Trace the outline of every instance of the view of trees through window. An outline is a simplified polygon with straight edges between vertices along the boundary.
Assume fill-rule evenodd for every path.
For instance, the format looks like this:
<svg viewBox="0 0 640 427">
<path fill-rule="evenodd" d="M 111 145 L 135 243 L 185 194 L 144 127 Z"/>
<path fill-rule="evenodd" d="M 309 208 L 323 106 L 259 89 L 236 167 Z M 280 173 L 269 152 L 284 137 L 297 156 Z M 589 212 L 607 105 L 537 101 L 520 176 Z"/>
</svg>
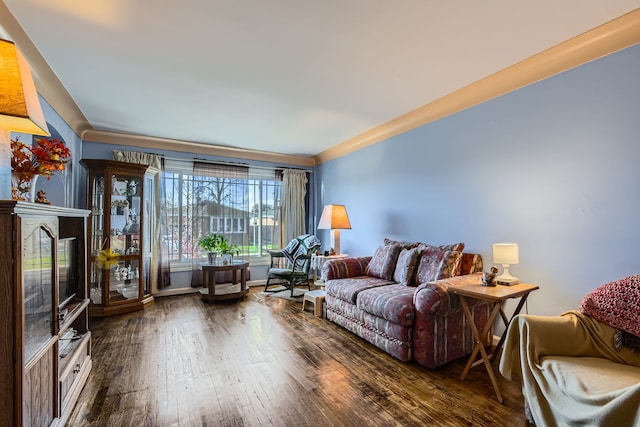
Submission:
<svg viewBox="0 0 640 427">
<path fill-rule="evenodd" d="M 246 177 L 226 176 L 208 176 L 165 171 L 163 175 L 163 196 L 161 202 L 163 228 L 162 244 L 171 261 L 188 261 L 206 256 L 206 252 L 198 246 L 199 239 L 207 234 L 214 233 L 224 235 L 230 243 L 238 246 L 243 258 L 267 257 L 267 249 L 280 248 L 280 232 L 281 222 L 280 213 L 282 181 L 275 178 L 253 177 L 247 172 Z"/>
</svg>

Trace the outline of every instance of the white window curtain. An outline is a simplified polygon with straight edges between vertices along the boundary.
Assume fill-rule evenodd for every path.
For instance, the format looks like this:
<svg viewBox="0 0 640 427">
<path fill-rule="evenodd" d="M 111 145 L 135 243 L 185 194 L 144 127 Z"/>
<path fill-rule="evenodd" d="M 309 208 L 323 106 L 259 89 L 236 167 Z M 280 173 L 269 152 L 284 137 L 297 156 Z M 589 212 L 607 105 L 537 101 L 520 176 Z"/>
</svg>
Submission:
<svg viewBox="0 0 640 427">
<path fill-rule="evenodd" d="M 161 249 L 161 239 L 163 224 L 161 216 L 160 204 L 162 192 L 161 181 L 157 173 L 154 177 L 154 199 L 153 211 L 149 214 L 152 219 L 151 228 L 151 269 L 154 273 L 151 278 L 152 290 L 164 288 L 170 286 L 170 280 L 169 259 L 165 255 Z M 151 153 L 115 150 L 113 152 L 113 160 L 137 164 L 143 164 L 155 168 L 159 172 L 162 170 L 163 156 Z"/>
<path fill-rule="evenodd" d="M 289 242 L 289 241 L 298 236 L 306 233 L 306 218 L 305 203 L 306 189 L 308 180 L 306 171 L 293 169 L 284 169 L 283 174 L 282 199 L 283 234 L 282 239 L 283 246 Z"/>
</svg>

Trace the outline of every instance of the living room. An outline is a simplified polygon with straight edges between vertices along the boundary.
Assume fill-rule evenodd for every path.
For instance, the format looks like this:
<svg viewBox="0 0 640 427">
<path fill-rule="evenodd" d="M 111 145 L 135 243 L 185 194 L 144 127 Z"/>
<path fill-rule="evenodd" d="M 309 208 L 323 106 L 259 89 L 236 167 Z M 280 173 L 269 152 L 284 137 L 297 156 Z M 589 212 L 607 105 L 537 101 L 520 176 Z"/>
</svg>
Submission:
<svg viewBox="0 0 640 427">
<path fill-rule="evenodd" d="M 626 46 L 520 88 L 500 94 L 446 116 L 353 150 L 348 143 L 339 156 L 329 151 L 310 157 L 309 163 L 268 161 L 206 153 L 197 156 L 212 160 L 241 161 L 257 165 L 285 165 L 309 170 L 309 228 L 324 242 L 329 240 L 329 232 L 315 229 L 324 205 L 337 203 L 346 205 L 353 229 L 341 232 L 341 251 L 353 255 L 371 255 L 386 237 L 401 241 L 424 241 L 435 245 L 465 242 L 465 251 L 482 254 L 487 268 L 492 261 L 491 244 L 498 242 L 518 243 L 520 263 L 511 267 L 512 274 L 541 288 L 528 299 L 527 312 L 542 315 L 555 315 L 577 308 L 584 295 L 603 284 L 638 272 L 634 249 L 640 238 L 635 212 L 640 211 L 640 198 L 633 186 L 640 178 L 636 163 L 640 155 L 638 114 L 640 110 L 640 89 L 637 78 L 640 67 L 640 47 L 637 39 Z M 111 159 L 113 149 L 151 152 L 192 159 L 193 152 L 168 149 L 155 139 L 123 139 L 126 144 L 116 144 L 118 135 L 103 139 L 97 131 L 81 139 L 77 129 L 41 93 L 41 102 L 46 120 L 72 148 L 73 192 L 67 199 L 69 207 L 84 207 L 86 173 L 78 162 L 82 158 Z M 252 280 L 265 279 L 266 268 L 252 270 Z M 53 201 L 62 197 L 53 186 L 45 188 Z M 3 14 L 0 23 L 10 33 L 11 24 Z"/>
</svg>

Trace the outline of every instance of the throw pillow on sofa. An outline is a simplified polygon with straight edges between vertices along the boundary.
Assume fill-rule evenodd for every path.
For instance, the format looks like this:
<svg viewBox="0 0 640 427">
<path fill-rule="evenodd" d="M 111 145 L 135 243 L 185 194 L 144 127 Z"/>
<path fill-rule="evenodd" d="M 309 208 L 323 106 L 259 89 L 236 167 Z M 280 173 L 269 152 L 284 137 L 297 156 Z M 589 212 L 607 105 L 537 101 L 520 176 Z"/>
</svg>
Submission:
<svg viewBox="0 0 640 427">
<path fill-rule="evenodd" d="M 415 248 L 421 244 L 418 242 L 408 242 L 404 241 L 402 242 L 386 238 L 385 237 L 384 241 L 384 245 L 397 245 L 401 246 L 402 249 L 411 249 Z"/>
<path fill-rule="evenodd" d="M 386 238 L 384 240 L 384 245 L 400 245 L 404 249 L 408 249 L 419 248 L 420 250 L 424 250 L 430 248 L 436 248 L 448 251 L 458 251 L 462 252 L 464 248 L 464 243 L 461 242 L 453 244 L 436 246 L 425 243 L 418 242 L 414 242 L 398 241 Z"/>
<path fill-rule="evenodd" d="M 395 282 L 408 286 L 413 284 L 413 279 L 418 263 L 420 251 L 417 247 L 412 249 L 402 249 L 398 257 L 393 278 Z"/>
<path fill-rule="evenodd" d="M 602 285 L 584 297 L 579 307 L 579 311 L 599 321 L 636 336 L 640 336 L 640 275 L 634 275 Z"/>
<path fill-rule="evenodd" d="M 378 247 L 366 268 L 365 273 L 366 275 L 380 278 L 387 280 L 393 279 L 394 272 L 396 267 L 396 263 L 401 250 L 401 245 L 389 244 L 391 245 L 385 245 Z"/>
<path fill-rule="evenodd" d="M 459 275 L 462 256 L 462 252 L 458 251 L 447 251 L 435 247 L 431 247 L 422 252 L 416 272 L 416 277 L 415 282 L 417 285 L 441 279 L 449 278 Z"/>
<path fill-rule="evenodd" d="M 463 252 L 465 244 L 461 242 L 459 243 L 444 245 L 437 246 L 424 243 L 420 243 L 417 247 L 421 250 L 425 250 L 429 249 L 445 251 L 456 251 Z"/>
</svg>

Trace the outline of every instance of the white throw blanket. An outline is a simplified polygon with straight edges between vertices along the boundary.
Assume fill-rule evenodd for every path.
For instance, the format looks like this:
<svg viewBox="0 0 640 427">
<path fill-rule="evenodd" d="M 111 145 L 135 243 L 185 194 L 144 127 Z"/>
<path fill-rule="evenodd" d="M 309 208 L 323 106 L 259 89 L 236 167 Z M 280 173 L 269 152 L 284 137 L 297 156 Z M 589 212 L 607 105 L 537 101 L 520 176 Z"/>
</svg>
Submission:
<svg viewBox="0 0 640 427">
<path fill-rule="evenodd" d="M 515 317 L 508 330 L 499 369 L 505 378 L 522 383 L 522 391 L 534 422 L 538 427 L 555 426 L 640 426 L 640 355 L 627 348 L 616 350 L 614 343 L 616 329 L 577 311 L 572 311 L 559 316 L 544 316 L 522 315 Z"/>
</svg>

